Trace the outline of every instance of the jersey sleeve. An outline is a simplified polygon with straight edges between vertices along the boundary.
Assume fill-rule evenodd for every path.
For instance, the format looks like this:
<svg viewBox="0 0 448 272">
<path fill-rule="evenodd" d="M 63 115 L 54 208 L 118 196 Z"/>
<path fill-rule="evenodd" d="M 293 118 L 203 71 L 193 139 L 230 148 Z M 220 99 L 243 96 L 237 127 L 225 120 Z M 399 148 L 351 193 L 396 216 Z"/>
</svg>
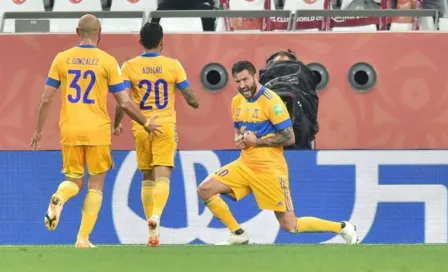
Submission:
<svg viewBox="0 0 448 272">
<path fill-rule="evenodd" d="M 279 97 L 276 97 L 270 101 L 273 101 L 269 103 L 268 114 L 267 114 L 271 122 L 275 127 L 277 131 L 277 132 L 285 129 L 292 126 L 292 122 L 290 118 L 290 116 L 284 103 Z"/>
<path fill-rule="evenodd" d="M 129 66 L 127 62 L 126 62 L 122 65 L 121 69 L 123 81 L 124 88 L 129 89 L 132 87 L 131 81 L 130 78 L 129 70 Z"/>
<path fill-rule="evenodd" d="M 176 61 L 175 64 L 175 69 L 176 85 L 177 89 L 181 90 L 181 91 L 189 87 L 190 85 L 185 71 L 183 67 L 179 61 Z"/>
<path fill-rule="evenodd" d="M 122 91 L 126 90 L 123 84 L 123 79 L 122 75 L 121 70 L 115 58 L 112 57 L 110 61 L 108 63 L 108 68 L 107 66 L 108 72 L 108 80 L 109 92 L 113 93 Z"/>
<path fill-rule="evenodd" d="M 46 85 L 56 88 L 56 89 L 59 88 L 61 79 L 59 71 L 60 55 L 58 54 L 54 59 L 51 65 L 46 82 Z"/>
</svg>

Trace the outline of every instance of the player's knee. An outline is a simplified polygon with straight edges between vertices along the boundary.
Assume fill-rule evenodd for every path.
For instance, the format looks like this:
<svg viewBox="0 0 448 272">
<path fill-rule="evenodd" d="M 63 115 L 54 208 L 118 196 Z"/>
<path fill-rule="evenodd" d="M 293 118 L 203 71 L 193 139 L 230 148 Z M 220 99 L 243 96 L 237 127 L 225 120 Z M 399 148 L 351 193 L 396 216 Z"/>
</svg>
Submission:
<svg viewBox="0 0 448 272">
<path fill-rule="evenodd" d="M 169 179 L 171 178 L 172 168 L 171 166 L 167 166 L 155 165 L 153 170 L 155 178 L 163 177 Z"/>
<path fill-rule="evenodd" d="M 281 221 L 279 222 L 282 229 L 286 231 L 291 233 L 295 233 L 297 230 L 297 224 L 294 220 L 294 222 L 288 221 Z"/>
<path fill-rule="evenodd" d="M 105 184 L 98 182 L 89 182 L 88 187 L 89 190 L 95 190 L 102 191 L 103 189 L 103 185 Z"/>
<path fill-rule="evenodd" d="M 78 186 L 80 191 L 83 189 L 84 185 L 84 180 L 81 178 L 74 178 L 66 177 L 66 181 L 67 180 L 74 183 Z"/>
<path fill-rule="evenodd" d="M 143 180 L 148 181 L 154 181 L 154 175 L 152 170 L 142 170 L 143 178 Z"/>
<path fill-rule="evenodd" d="M 280 225 L 281 228 L 286 231 L 291 233 L 295 233 L 297 230 L 297 220 L 295 216 L 289 216 L 289 214 L 285 214 L 282 216 L 278 217 L 278 221 Z"/>
<path fill-rule="evenodd" d="M 197 192 L 200 198 L 200 199 L 205 200 L 206 200 L 210 197 L 206 197 L 209 195 L 208 192 L 207 188 L 201 184 L 197 188 Z"/>
<path fill-rule="evenodd" d="M 201 200 L 205 201 L 209 199 L 213 196 L 213 189 L 210 183 L 206 182 L 203 182 L 198 186 L 197 191 L 199 196 Z"/>
<path fill-rule="evenodd" d="M 101 191 L 103 190 L 105 175 L 107 173 L 103 173 L 99 174 L 90 174 L 89 177 L 88 187 L 89 191 L 91 189 Z"/>
</svg>

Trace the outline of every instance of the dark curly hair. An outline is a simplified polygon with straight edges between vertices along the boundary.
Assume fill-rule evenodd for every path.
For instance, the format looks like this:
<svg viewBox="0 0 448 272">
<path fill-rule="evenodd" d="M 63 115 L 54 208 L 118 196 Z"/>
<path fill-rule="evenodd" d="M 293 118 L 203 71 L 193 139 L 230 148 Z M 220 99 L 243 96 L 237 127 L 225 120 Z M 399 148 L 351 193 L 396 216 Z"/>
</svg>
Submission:
<svg viewBox="0 0 448 272">
<path fill-rule="evenodd" d="M 232 75 L 238 74 L 244 70 L 247 70 L 251 75 L 255 75 L 256 71 L 256 69 L 254 65 L 249 61 L 237 61 L 232 67 Z"/>
</svg>

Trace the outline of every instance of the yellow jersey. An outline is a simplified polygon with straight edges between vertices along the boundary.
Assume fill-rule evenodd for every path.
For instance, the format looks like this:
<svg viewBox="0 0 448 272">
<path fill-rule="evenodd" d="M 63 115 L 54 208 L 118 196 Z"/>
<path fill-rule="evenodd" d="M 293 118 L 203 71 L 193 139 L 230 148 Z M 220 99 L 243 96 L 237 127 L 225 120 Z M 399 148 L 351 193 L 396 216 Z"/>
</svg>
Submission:
<svg viewBox="0 0 448 272">
<path fill-rule="evenodd" d="M 268 89 L 263 86 L 252 98 L 248 99 L 244 98 L 241 94 L 236 95 L 232 100 L 231 106 L 234 124 L 234 126 L 241 133 L 248 131 L 254 132 L 258 138 L 264 138 L 274 136 L 280 131 L 292 126 L 292 122 L 288 112 L 284 103 L 276 93 Z M 240 160 L 245 163 L 248 167 L 256 169 L 270 169 L 275 168 L 281 170 L 287 171 L 287 164 L 283 154 L 283 147 L 280 146 L 276 147 L 249 147 L 241 151 Z"/>
<path fill-rule="evenodd" d="M 85 145 L 111 145 L 111 121 L 107 109 L 107 100 L 108 92 L 117 92 L 125 90 L 119 66 L 115 58 L 92 45 L 81 45 L 59 53 L 54 59 L 49 72 L 46 84 L 52 87 L 56 88 L 60 87 L 62 100 L 59 124 L 60 129 L 61 143 L 64 145 L 74 146 Z"/>
<path fill-rule="evenodd" d="M 175 98 L 176 87 L 181 91 L 190 86 L 184 69 L 178 60 L 166 57 L 157 52 L 144 53 L 124 63 L 122 67 L 122 71 L 125 87 L 131 89 L 134 102 L 138 105 L 143 114 L 147 117 L 158 115 L 157 122 L 166 123 L 176 123 Z"/>
</svg>

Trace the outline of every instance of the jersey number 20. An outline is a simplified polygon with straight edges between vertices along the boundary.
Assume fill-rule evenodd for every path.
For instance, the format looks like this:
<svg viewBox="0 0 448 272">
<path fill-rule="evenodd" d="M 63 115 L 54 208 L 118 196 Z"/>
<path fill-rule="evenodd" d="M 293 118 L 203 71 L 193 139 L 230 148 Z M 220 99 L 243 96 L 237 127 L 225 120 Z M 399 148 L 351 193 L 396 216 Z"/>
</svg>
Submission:
<svg viewBox="0 0 448 272">
<path fill-rule="evenodd" d="M 95 73 L 91 70 L 86 70 L 83 74 L 81 70 L 68 70 L 68 74 L 70 74 L 74 75 L 74 77 L 70 85 L 70 88 L 74 88 L 76 92 L 75 95 L 69 94 L 68 97 L 69 102 L 74 103 L 78 103 L 81 99 L 81 95 L 82 97 L 82 103 L 87 104 L 95 104 L 95 100 L 88 97 L 96 81 L 96 77 Z M 83 95 L 82 94 L 81 86 L 79 84 L 79 80 L 81 76 L 85 79 L 91 78 L 90 79 L 90 81 Z"/>
<path fill-rule="evenodd" d="M 159 109 L 163 109 L 167 107 L 168 103 L 168 85 L 166 81 L 162 79 L 158 79 L 153 84 L 148 80 L 144 80 L 140 81 L 139 86 L 139 88 L 146 88 L 146 91 L 140 103 L 140 109 L 145 110 L 152 110 L 153 106 L 149 105 L 147 106 L 145 105 L 153 90 L 154 90 L 155 94 L 155 106 Z M 163 101 L 161 104 L 161 92 L 160 88 L 164 89 L 163 90 Z"/>
</svg>

